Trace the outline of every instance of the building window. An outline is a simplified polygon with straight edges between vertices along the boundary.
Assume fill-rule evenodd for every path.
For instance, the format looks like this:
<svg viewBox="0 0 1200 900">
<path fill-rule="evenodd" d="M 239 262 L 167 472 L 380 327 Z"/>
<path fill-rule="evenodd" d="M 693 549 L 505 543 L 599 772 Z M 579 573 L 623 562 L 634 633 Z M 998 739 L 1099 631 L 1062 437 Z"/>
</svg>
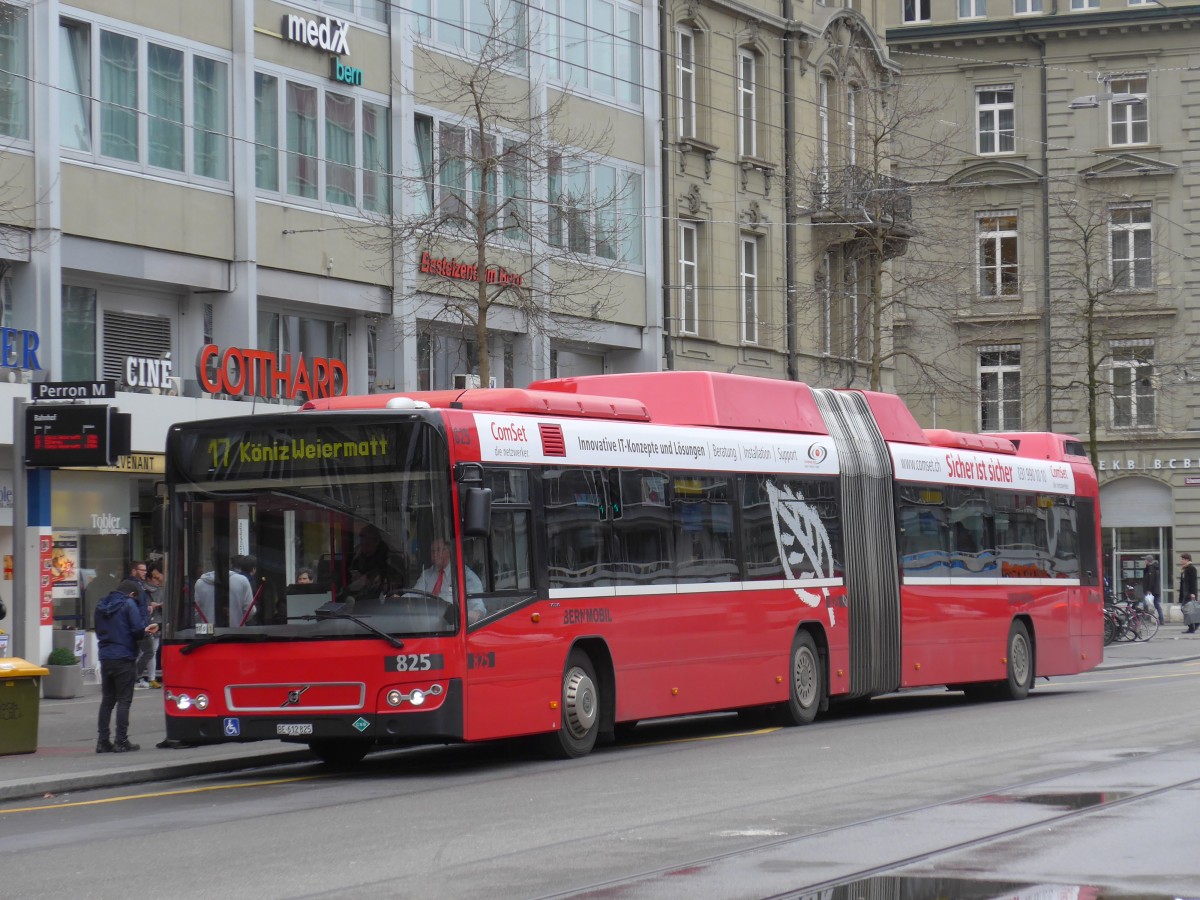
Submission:
<svg viewBox="0 0 1200 900">
<path fill-rule="evenodd" d="M 907 24 L 931 21 L 931 0 L 902 0 L 902 21 Z"/>
<path fill-rule="evenodd" d="M 610 165 L 588 163 L 552 156 L 549 165 L 549 241 L 551 245 L 578 253 L 640 266 L 643 261 L 643 175 Z"/>
<path fill-rule="evenodd" d="M 741 338 L 743 343 L 757 344 L 759 339 L 759 315 L 757 286 L 758 278 L 758 259 L 759 239 L 754 236 L 742 235 L 741 239 L 740 268 L 741 306 Z"/>
<path fill-rule="evenodd" d="M 384 23 L 388 21 L 389 0 L 305 0 L 305 5 L 314 6 L 322 13 L 337 18 L 355 17 L 372 22 Z"/>
<path fill-rule="evenodd" d="M 1098 9 L 1100 5 L 1100 0 L 1071 0 L 1070 7 L 1073 10 L 1079 10 Z"/>
<path fill-rule="evenodd" d="M 279 119 L 278 78 L 261 73 L 255 73 L 254 79 L 255 91 L 255 141 L 256 187 L 261 190 L 274 192 L 279 190 Z"/>
<path fill-rule="evenodd" d="M 698 265 L 698 225 L 694 223 L 679 223 L 679 311 L 680 333 L 694 335 L 699 334 Z"/>
<path fill-rule="evenodd" d="M 822 257 L 822 264 L 818 274 L 816 283 L 821 309 L 823 329 L 822 340 L 822 351 L 827 354 L 832 354 L 834 345 L 833 330 L 834 311 L 833 304 L 833 283 L 835 260 L 834 252 L 826 251 Z"/>
<path fill-rule="evenodd" d="M 1012 431 L 1021 429 L 1021 346 L 983 347 L 979 352 L 978 359 L 980 391 L 979 426 L 981 431 Z"/>
<path fill-rule="evenodd" d="M 0 3 L 0 136 L 24 140 L 29 138 L 29 102 L 30 92 L 29 69 L 29 34 L 27 9 Z"/>
<path fill-rule="evenodd" d="M 1015 209 L 977 214 L 978 255 L 978 290 L 981 297 L 1005 297 L 1018 295 L 1019 285 L 1017 229 L 1018 217 Z"/>
<path fill-rule="evenodd" d="M 1152 288 L 1152 240 L 1150 203 L 1110 208 L 1111 268 L 1112 285 L 1115 290 L 1146 290 Z"/>
<path fill-rule="evenodd" d="M 1012 84 L 976 87 L 976 97 L 978 132 L 977 137 L 978 153 L 982 155 L 1014 152 L 1015 146 L 1015 114 L 1014 87 Z"/>
<path fill-rule="evenodd" d="M 739 70 L 737 86 L 738 98 L 737 104 L 738 114 L 738 147 L 740 156 L 757 156 L 757 108 L 756 104 L 757 80 L 757 57 L 752 51 L 744 49 L 739 51 Z"/>
<path fill-rule="evenodd" d="M 227 82 L 228 68 L 225 64 L 200 56 L 193 56 L 193 117 L 195 125 L 193 140 L 194 170 L 198 175 L 219 180 L 228 180 L 229 153 L 226 133 L 229 116 L 228 104 L 229 90 Z"/>
<path fill-rule="evenodd" d="M 488 230 L 495 229 L 503 221 L 503 236 L 515 240 L 525 234 L 529 224 L 527 150 L 522 144 L 485 135 L 482 139 L 476 132 L 461 125 L 445 121 L 436 124 L 436 149 L 434 145 L 435 122 L 429 116 L 417 115 L 415 121 L 417 151 L 423 182 L 428 188 L 426 197 L 417 197 L 417 211 L 424 211 L 425 204 L 437 202 L 440 217 L 458 221 L 459 226 L 473 229 L 479 216 L 484 217 Z M 485 169 L 484 160 L 491 160 L 492 166 Z M 435 157 L 437 161 L 435 178 L 432 161 Z"/>
<path fill-rule="evenodd" d="M 543 18 L 552 77 L 569 88 L 640 108 L 642 101 L 641 18 L 640 3 L 631 3 L 620 0 L 545 0 Z"/>
<path fill-rule="evenodd" d="M 527 66 L 527 24 L 525 16 L 525 4 L 516 0 L 467 0 L 464 8 L 464 0 L 414 0 L 405 7 L 411 8 L 415 16 L 415 30 L 417 35 L 447 46 L 479 54 L 485 47 L 489 48 L 489 57 L 523 69 Z"/>
<path fill-rule="evenodd" d="M 1044 0 L 1013 0 L 1013 7 L 1014 15 L 1023 15 L 1042 14 L 1044 11 Z"/>
<path fill-rule="evenodd" d="M 96 154 L 101 159 L 114 160 L 150 169 L 228 182 L 230 148 L 229 63 L 183 47 L 166 45 L 100 28 L 91 24 L 63 19 L 59 25 L 60 146 L 68 150 Z M 98 104 L 99 117 L 92 114 Z"/>
<path fill-rule="evenodd" d="M 134 162 L 139 160 L 138 121 L 138 40 L 133 37 L 104 30 L 100 31 L 100 154 L 107 157 Z"/>
<path fill-rule="evenodd" d="M 62 90 L 60 97 L 60 142 L 62 147 L 87 152 L 91 151 L 92 115 L 91 104 L 92 88 L 90 43 L 91 39 L 91 28 L 87 24 L 61 19 L 59 33 L 60 47 L 59 85 Z"/>
<path fill-rule="evenodd" d="M 818 114 L 818 148 L 817 159 L 823 183 L 828 181 L 828 169 L 831 164 L 830 141 L 830 111 L 829 107 L 833 86 L 832 78 L 828 75 L 823 74 L 819 77 L 817 110 Z"/>
<path fill-rule="evenodd" d="M 62 379 L 92 381 L 97 377 L 97 320 L 96 316 L 97 296 L 95 289 L 63 284 L 62 289 Z"/>
<path fill-rule="evenodd" d="M 1153 346 L 1150 342 L 1120 341 L 1112 345 L 1112 423 L 1114 428 L 1141 428 L 1154 426 L 1156 401 L 1153 356 Z"/>
<path fill-rule="evenodd" d="M 846 95 L 846 136 L 847 164 L 852 165 L 858 165 L 858 157 L 857 96 L 860 90 L 859 85 L 851 85 L 848 89 Z"/>
<path fill-rule="evenodd" d="M 1139 98 L 1136 102 L 1119 104 L 1110 101 L 1109 106 L 1111 125 L 1111 145 L 1116 146 L 1143 144 L 1148 143 L 1148 104 L 1147 99 L 1148 81 L 1145 75 L 1114 78 L 1108 81 L 1109 89 L 1113 94 L 1130 94 Z"/>
<path fill-rule="evenodd" d="M 676 67 L 679 114 L 678 120 L 680 137 L 695 137 L 697 133 L 696 128 L 696 71 L 695 38 L 693 30 L 682 26 L 676 29 L 677 53 Z"/>
<path fill-rule="evenodd" d="M 958 19 L 986 18 L 986 0 L 958 0 Z"/>
<path fill-rule="evenodd" d="M 339 206 L 385 213 L 390 209 L 389 144 L 388 112 L 384 104 L 371 102 L 359 96 L 308 85 L 260 72 L 255 74 L 255 168 L 257 189 Z"/>
</svg>

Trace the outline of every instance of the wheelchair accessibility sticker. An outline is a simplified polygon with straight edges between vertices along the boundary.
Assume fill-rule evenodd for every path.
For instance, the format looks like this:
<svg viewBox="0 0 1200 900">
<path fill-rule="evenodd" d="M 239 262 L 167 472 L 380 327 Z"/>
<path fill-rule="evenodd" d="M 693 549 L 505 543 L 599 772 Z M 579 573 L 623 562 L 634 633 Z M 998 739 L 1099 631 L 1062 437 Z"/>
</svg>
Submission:
<svg viewBox="0 0 1200 900">
<path fill-rule="evenodd" d="M 233 737 L 240 736 L 240 720 L 237 718 L 224 718 L 223 723 L 224 735 L 228 737 Z"/>
</svg>

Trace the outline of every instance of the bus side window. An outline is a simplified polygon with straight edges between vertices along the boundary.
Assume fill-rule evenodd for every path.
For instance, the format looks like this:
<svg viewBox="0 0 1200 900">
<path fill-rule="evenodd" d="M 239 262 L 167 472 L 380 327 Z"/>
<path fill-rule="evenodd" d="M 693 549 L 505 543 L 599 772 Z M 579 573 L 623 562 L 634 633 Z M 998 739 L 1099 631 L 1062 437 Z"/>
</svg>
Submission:
<svg viewBox="0 0 1200 900">
<path fill-rule="evenodd" d="M 529 504 L 528 471 L 496 467 L 485 470 L 486 483 L 493 491 L 491 532 L 486 539 L 477 538 L 464 541 L 464 557 L 467 564 L 472 566 L 483 582 L 486 595 L 484 601 L 490 616 L 527 599 L 533 589 L 531 524 L 532 512 Z"/>
</svg>

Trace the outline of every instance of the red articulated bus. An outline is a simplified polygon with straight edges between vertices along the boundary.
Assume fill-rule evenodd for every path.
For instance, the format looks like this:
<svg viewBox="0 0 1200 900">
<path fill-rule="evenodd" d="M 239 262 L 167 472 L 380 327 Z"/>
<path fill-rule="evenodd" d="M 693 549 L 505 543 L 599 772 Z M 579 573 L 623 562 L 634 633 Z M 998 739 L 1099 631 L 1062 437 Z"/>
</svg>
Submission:
<svg viewBox="0 0 1200 900">
<path fill-rule="evenodd" d="M 517 389 L 480 389 L 322 399 L 293 411 L 173 426 L 168 440 L 167 471 L 172 536 L 164 659 L 167 737 L 196 744 L 273 739 L 307 743 L 327 762 L 354 762 L 374 746 L 484 740 L 539 733 L 552 754 L 573 758 L 638 720 L 725 710 L 770 713 L 783 724 L 807 724 L 832 702 L 939 684 L 982 697 L 1021 699 L 1041 676 L 1079 673 L 1101 661 L 1103 621 L 1096 477 L 1078 440 L 1050 433 L 980 435 L 921 429 L 897 396 L 730 375 L 676 372 L 556 379 Z"/>
</svg>

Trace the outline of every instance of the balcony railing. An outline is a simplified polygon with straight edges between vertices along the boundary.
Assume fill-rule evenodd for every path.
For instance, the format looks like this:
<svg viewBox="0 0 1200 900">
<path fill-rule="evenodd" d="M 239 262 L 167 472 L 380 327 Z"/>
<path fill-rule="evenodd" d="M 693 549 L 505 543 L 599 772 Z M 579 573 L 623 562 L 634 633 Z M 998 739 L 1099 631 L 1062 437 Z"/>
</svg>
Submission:
<svg viewBox="0 0 1200 900">
<path fill-rule="evenodd" d="M 912 201 L 909 183 L 899 179 L 878 174 L 858 166 L 818 168 L 810 172 L 807 180 L 814 221 L 819 223 L 891 226 L 904 229 L 912 222 Z"/>
</svg>

